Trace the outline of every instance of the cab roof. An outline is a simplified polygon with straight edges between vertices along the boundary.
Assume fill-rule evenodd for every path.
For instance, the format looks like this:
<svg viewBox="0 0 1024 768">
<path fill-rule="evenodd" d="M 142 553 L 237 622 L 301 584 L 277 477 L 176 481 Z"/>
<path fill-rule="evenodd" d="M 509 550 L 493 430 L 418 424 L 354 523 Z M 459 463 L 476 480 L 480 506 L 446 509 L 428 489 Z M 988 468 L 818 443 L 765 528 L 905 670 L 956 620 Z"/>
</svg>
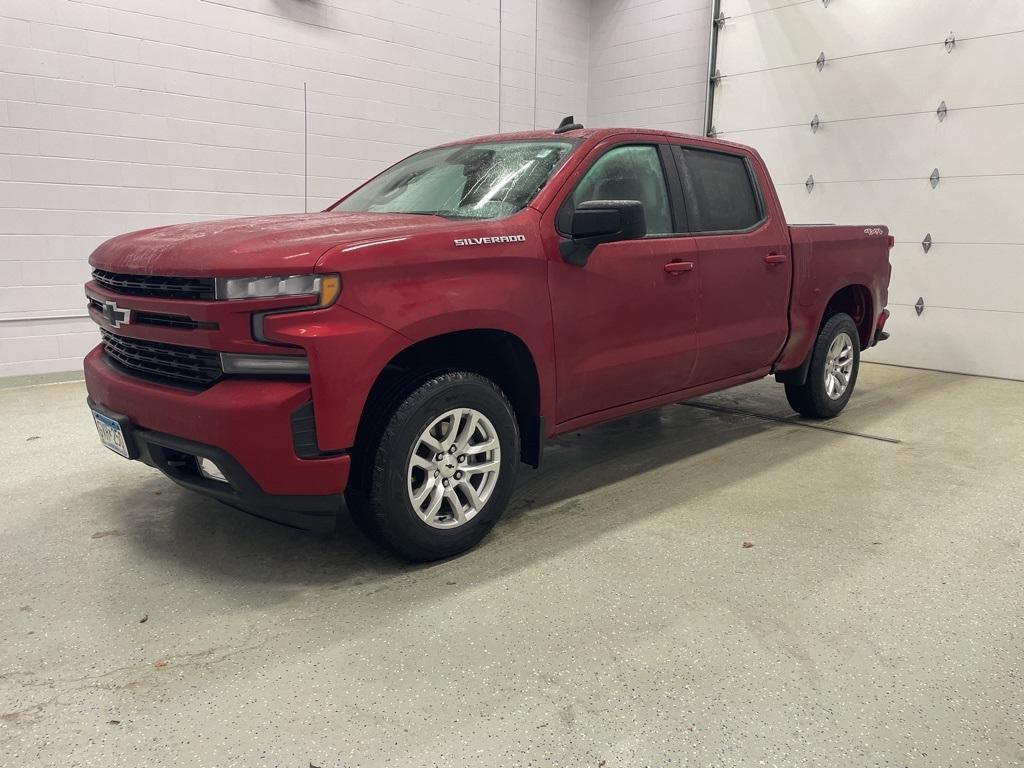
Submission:
<svg viewBox="0 0 1024 768">
<path fill-rule="evenodd" d="M 542 140 L 555 141 L 567 139 L 577 142 L 597 143 L 604 139 L 618 135 L 639 134 L 653 135 L 681 139 L 696 139 L 725 146 L 748 148 L 746 146 L 723 140 L 692 134 L 647 128 L 615 127 L 583 128 L 557 133 L 553 129 L 500 133 L 467 138 L 447 143 L 441 146 L 454 146 L 467 144 L 521 141 L 528 140 Z"/>
</svg>

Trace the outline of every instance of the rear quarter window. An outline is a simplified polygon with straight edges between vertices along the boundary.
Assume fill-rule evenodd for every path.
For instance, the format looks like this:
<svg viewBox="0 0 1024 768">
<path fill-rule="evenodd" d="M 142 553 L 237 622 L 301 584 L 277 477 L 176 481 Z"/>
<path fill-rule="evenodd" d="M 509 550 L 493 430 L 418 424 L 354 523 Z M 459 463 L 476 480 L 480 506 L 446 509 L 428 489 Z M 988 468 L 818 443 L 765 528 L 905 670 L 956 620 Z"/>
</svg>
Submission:
<svg viewBox="0 0 1024 768">
<path fill-rule="evenodd" d="M 677 153 L 691 227 L 694 232 L 736 231 L 750 229 L 763 219 L 763 212 L 748 165 L 743 157 L 717 152 L 681 147 Z"/>
</svg>

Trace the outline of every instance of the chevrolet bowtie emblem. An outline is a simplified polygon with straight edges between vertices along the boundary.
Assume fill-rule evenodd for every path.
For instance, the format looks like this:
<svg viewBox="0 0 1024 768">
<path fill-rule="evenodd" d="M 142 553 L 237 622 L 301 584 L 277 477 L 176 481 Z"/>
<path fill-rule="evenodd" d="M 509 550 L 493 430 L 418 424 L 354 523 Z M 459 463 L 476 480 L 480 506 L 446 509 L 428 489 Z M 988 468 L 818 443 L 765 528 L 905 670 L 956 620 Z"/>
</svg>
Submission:
<svg viewBox="0 0 1024 768">
<path fill-rule="evenodd" d="M 131 309 L 119 308 L 115 301 L 104 301 L 102 312 L 104 319 L 108 321 L 114 328 L 118 328 L 129 323 L 131 316 Z"/>
</svg>

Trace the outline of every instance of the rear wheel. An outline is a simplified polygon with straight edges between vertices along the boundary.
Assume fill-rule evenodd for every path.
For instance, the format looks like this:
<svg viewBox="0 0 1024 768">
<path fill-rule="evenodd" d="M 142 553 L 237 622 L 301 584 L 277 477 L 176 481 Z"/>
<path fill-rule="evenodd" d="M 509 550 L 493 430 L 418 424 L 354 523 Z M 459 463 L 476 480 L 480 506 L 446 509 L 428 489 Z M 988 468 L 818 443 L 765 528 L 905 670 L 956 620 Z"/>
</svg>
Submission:
<svg viewBox="0 0 1024 768">
<path fill-rule="evenodd" d="M 451 556 L 473 547 L 489 532 L 504 510 L 513 489 L 519 461 L 519 433 L 514 411 L 502 391 L 491 381 L 474 373 L 456 372 L 436 376 L 415 389 L 399 405 L 359 458 L 365 470 L 346 493 L 350 511 L 371 535 L 407 558 L 426 561 Z"/>
<path fill-rule="evenodd" d="M 786 383 L 785 388 L 787 398 L 792 408 L 803 416 L 822 419 L 834 417 L 843 410 L 852 395 L 858 375 L 860 350 L 858 329 L 850 316 L 844 313 L 831 316 L 822 327 L 814 346 L 805 384 Z"/>
</svg>

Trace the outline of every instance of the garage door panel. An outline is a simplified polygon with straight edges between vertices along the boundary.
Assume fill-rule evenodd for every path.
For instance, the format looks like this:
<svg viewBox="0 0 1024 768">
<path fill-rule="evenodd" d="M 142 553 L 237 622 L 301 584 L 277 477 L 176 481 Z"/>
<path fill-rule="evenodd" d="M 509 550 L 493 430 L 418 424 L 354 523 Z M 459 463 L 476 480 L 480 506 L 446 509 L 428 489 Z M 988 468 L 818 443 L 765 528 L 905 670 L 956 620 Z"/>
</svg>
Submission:
<svg viewBox="0 0 1024 768">
<path fill-rule="evenodd" d="M 1024 197 L 1024 176 L 946 179 L 933 190 L 927 180 L 833 183 L 816 184 L 809 194 L 802 184 L 779 184 L 778 188 L 787 218 L 794 223 L 888 224 L 892 234 L 900 241 L 920 241 L 929 232 L 936 241 L 1000 243 L 1024 243 L 1024 216 L 1020 216 L 1020 202 Z"/>
<path fill-rule="evenodd" d="M 924 298 L 926 305 L 970 309 L 983 309 L 1024 313 L 1024 292 L 1019 281 L 1007 280 L 1006 275 L 1024 275 L 1024 245 L 978 245 L 970 243 L 942 243 L 932 246 L 927 254 L 918 243 L 898 243 L 891 251 L 890 259 L 893 267 L 889 296 L 891 302 L 913 305 L 919 297 Z"/>
<path fill-rule="evenodd" d="M 727 138 L 752 145 L 762 154 L 777 183 L 803 183 L 809 174 L 822 181 L 838 181 L 866 178 L 894 178 L 927 177 L 936 166 L 944 177 L 972 175 L 1024 174 L 1024 151 L 1018 149 L 1024 129 L 1024 105 L 1010 107 L 951 111 L 942 123 L 932 113 L 836 123 L 823 122 L 817 133 L 804 126 L 731 134 Z M 984 134 L 986 141 L 976 140 Z"/>
<path fill-rule="evenodd" d="M 1019 346 L 1019 340 L 1024 337 L 1024 314 L 975 310 L 928 308 L 918 317 L 913 307 L 890 304 L 891 317 L 887 327 L 891 334 L 890 340 L 864 352 L 864 360 L 971 374 L 1024 380 L 1024 356 L 1009 353 Z"/>
<path fill-rule="evenodd" d="M 726 23 L 719 34 L 716 67 L 724 76 L 715 90 L 713 124 L 721 137 L 756 146 L 765 159 L 791 223 L 887 224 L 895 238 L 890 295 L 892 341 L 866 353 L 869 359 L 929 368 L 1024 379 L 1024 362 L 1010 358 L 1024 335 L 1024 218 L 1019 212 L 1024 187 L 1024 3 L 1017 0 L 881 0 L 789 2 L 770 0 L 721 0 Z M 951 30 L 958 40 L 949 54 L 941 42 Z M 821 72 L 812 62 L 822 50 L 827 60 Z M 912 305 L 922 297 L 925 311 L 919 318 Z M 948 107 L 942 122 L 935 113 L 940 101 Z M 934 189 L 927 179 L 935 167 L 940 174 Z M 920 244 L 927 234 L 933 244 L 927 254 Z M 804 186 L 809 174 L 816 181 L 810 193 Z M 809 128 L 815 114 L 820 122 L 816 133 Z"/>
<path fill-rule="evenodd" d="M 1024 66 L 1003 66 L 1004 62 L 1020 62 L 1024 34 L 959 43 L 953 54 L 949 54 L 939 45 L 829 62 L 820 73 L 814 65 L 802 66 L 730 77 L 728 71 L 718 66 L 724 77 L 715 93 L 715 127 L 724 134 L 745 129 L 808 124 L 815 113 L 824 121 L 917 112 L 933 113 L 941 100 L 954 107 L 1017 103 L 1024 101 Z M 986 84 L 983 90 L 978 87 L 979 82 Z"/>
<path fill-rule="evenodd" d="M 820 0 L 722 0 L 720 10 L 729 18 L 751 14 L 759 14 L 768 11 L 777 11 L 791 6 L 805 4 L 813 2 L 820 2 Z"/>
<path fill-rule="evenodd" d="M 771 11 L 745 15 L 742 8 L 751 3 L 734 2 L 722 3 L 727 22 L 719 34 L 718 68 L 724 73 L 751 71 L 814 61 L 821 51 L 830 59 L 913 46 L 942 43 L 952 29 L 965 46 L 967 39 L 1024 28 L 1024 4 L 1017 0 L 964 0 L 935 13 L 933 0 L 861 0 L 855 3 L 838 1 L 826 7 L 820 1 L 783 6 Z M 880 18 L 886 19 L 884 24 L 871 23 Z"/>
</svg>

